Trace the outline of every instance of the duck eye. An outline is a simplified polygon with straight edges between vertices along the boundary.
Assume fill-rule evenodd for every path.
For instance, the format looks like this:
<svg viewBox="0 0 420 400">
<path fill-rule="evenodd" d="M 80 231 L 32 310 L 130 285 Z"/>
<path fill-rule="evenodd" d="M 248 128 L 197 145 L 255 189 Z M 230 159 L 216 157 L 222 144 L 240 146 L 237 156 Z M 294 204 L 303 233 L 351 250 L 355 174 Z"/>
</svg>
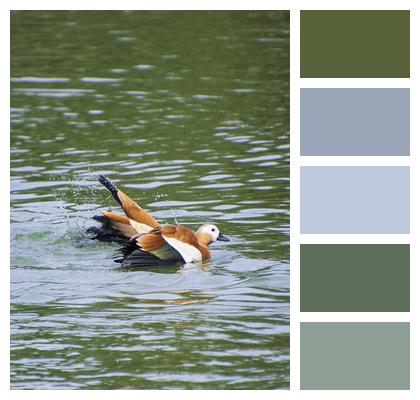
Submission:
<svg viewBox="0 0 420 400">
<path fill-rule="evenodd" d="M 215 230 L 215 228 L 212 228 L 211 231 L 214 232 Z"/>
</svg>

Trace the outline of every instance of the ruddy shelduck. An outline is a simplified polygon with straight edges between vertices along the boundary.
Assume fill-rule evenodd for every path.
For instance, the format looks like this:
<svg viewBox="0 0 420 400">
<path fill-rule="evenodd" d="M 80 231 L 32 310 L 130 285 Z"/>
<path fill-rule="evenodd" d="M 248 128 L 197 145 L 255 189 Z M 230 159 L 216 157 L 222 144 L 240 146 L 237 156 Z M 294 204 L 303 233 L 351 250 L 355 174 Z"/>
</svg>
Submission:
<svg viewBox="0 0 420 400">
<path fill-rule="evenodd" d="M 102 212 L 103 216 L 96 216 L 92 218 L 102 223 L 102 227 L 91 227 L 87 231 L 91 238 L 103 241 L 115 241 L 125 245 L 122 250 L 123 258 L 119 260 L 123 266 L 154 266 L 178 263 L 186 264 L 208 260 L 211 256 L 208 246 L 217 240 L 222 241 L 230 240 L 221 234 L 215 225 L 206 223 L 195 232 L 182 225 L 161 226 L 158 221 L 123 192 L 115 187 L 112 182 L 100 174 L 98 181 L 108 189 L 124 211 L 125 216 L 109 211 Z"/>
</svg>

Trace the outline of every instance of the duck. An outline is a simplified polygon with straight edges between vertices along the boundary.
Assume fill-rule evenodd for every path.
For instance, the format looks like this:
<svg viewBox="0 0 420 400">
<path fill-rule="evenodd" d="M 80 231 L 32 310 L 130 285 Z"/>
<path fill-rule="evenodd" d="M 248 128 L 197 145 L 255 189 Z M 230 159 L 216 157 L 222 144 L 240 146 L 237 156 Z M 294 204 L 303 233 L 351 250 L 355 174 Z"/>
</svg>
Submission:
<svg viewBox="0 0 420 400">
<path fill-rule="evenodd" d="M 105 188 L 109 190 L 113 197 L 121 207 L 125 215 L 118 214 L 112 211 L 102 211 L 102 215 L 92 217 L 102 225 L 91 227 L 86 231 L 90 239 L 94 239 L 105 242 L 116 242 L 123 245 L 121 252 L 123 256 L 115 261 L 121 263 L 123 267 L 140 266 L 163 266 L 178 263 L 185 264 L 202 262 L 211 259 L 211 254 L 208 246 L 216 241 L 229 241 L 230 239 L 220 233 L 216 225 L 209 223 L 202 224 L 195 233 L 189 228 L 183 225 L 162 225 L 150 214 L 116 186 L 105 176 L 99 175 L 98 180 Z"/>
</svg>

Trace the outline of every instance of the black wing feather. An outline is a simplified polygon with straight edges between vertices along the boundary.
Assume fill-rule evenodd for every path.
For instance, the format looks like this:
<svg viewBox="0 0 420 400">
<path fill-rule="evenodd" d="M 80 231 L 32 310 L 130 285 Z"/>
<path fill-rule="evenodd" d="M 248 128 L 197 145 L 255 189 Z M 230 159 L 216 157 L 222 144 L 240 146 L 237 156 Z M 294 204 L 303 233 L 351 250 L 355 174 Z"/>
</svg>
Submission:
<svg viewBox="0 0 420 400">
<path fill-rule="evenodd" d="M 179 263 L 172 261 L 163 261 L 157 257 L 151 254 L 138 249 L 136 249 L 122 259 L 120 261 L 122 267 L 136 267 L 134 266 L 143 267 L 157 267 L 174 266 Z"/>
<path fill-rule="evenodd" d="M 116 242 L 125 245 L 129 244 L 129 239 L 123 235 L 117 230 L 113 228 L 110 224 L 110 220 L 104 216 L 94 216 L 93 219 L 101 223 L 101 226 L 93 226 L 87 229 L 86 233 L 90 239 L 95 240 L 95 239 L 104 242 Z"/>
<path fill-rule="evenodd" d="M 103 186 L 109 190 L 116 201 L 123 207 L 122 203 L 118 196 L 118 190 L 115 186 L 109 179 L 102 175 L 99 175 L 98 180 Z"/>
</svg>

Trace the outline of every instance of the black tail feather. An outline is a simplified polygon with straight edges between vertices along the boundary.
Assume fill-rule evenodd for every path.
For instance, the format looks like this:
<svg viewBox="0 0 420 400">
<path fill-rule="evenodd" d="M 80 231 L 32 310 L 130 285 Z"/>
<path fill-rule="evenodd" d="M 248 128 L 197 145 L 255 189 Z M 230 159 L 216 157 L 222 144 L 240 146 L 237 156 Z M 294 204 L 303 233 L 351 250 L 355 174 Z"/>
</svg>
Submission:
<svg viewBox="0 0 420 400">
<path fill-rule="evenodd" d="M 129 245 L 129 239 L 123 235 L 118 231 L 110 226 L 109 220 L 104 216 L 99 216 L 99 215 L 92 218 L 103 225 L 99 226 L 93 226 L 87 229 L 86 233 L 90 239 L 95 240 L 95 239 L 104 242 L 116 242 L 125 245 Z"/>
<path fill-rule="evenodd" d="M 114 185 L 109 179 L 102 175 L 99 175 L 98 180 L 103 186 L 109 190 L 116 201 L 123 207 L 121 201 L 118 196 L 118 191 L 116 187 Z"/>
</svg>

